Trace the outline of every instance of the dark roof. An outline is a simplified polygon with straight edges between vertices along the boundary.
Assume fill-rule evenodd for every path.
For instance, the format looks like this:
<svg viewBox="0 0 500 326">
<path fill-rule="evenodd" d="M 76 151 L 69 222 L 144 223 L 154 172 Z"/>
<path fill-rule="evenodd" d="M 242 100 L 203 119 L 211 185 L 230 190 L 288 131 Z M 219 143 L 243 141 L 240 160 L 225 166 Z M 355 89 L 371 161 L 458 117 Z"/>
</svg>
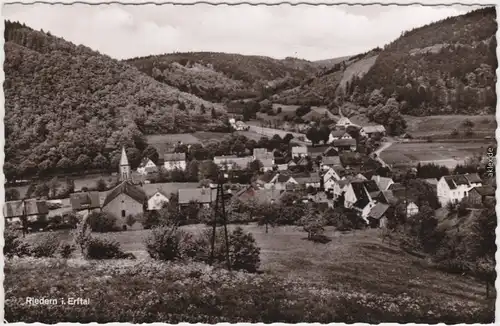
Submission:
<svg viewBox="0 0 500 326">
<path fill-rule="evenodd" d="M 387 204 L 391 205 L 395 205 L 397 204 L 399 200 L 398 198 L 394 196 L 393 192 L 390 190 L 386 190 L 388 191 L 381 191 L 379 195 L 378 195 L 376 199 L 381 202 Z"/>
<path fill-rule="evenodd" d="M 338 152 L 335 148 L 331 147 L 330 147 L 326 149 L 323 154 L 324 157 L 338 156 Z"/>
<path fill-rule="evenodd" d="M 363 184 L 366 188 L 366 189 L 369 193 L 373 192 L 380 191 L 379 187 L 378 186 L 374 180 L 367 180 L 363 182 Z"/>
<path fill-rule="evenodd" d="M 333 143 L 334 146 L 355 146 L 356 144 L 356 140 L 354 139 L 336 139 L 338 140 L 334 140 Z"/>
<path fill-rule="evenodd" d="M 165 153 L 164 156 L 164 161 L 182 161 L 186 159 L 186 154 L 184 153 Z"/>
<path fill-rule="evenodd" d="M 464 176 L 469 182 L 470 183 L 481 183 L 482 181 L 480 177 L 479 177 L 477 173 L 473 173 L 475 174 L 465 174 Z"/>
<path fill-rule="evenodd" d="M 285 183 L 289 181 L 291 177 L 292 176 L 281 174 L 280 174 L 277 179 L 277 182 L 280 183 Z"/>
<path fill-rule="evenodd" d="M 25 216 L 36 215 L 44 215 L 49 213 L 49 209 L 45 200 L 30 199 L 23 201 L 24 200 L 11 201 L 5 202 L 3 211 L 4 215 L 4 218 L 8 218 L 19 217 L 25 215 Z"/>
<path fill-rule="evenodd" d="M 74 193 L 70 194 L 70 202 L 73 210 L 77 211 L 82 210 L 89 209 L 100 208 L 100 196 L 98 191 L 91 191 L 93 192 Z"/>
<path fill-rule="evenodd" d="M 312 147 L 314 146 L 308 146 L 307 148 L 307 152 L 310 154 L 319 154 L 321 155 L 329 148 L 331 147 L 327 146 L 318 146 Z"/>
<path fill-rule="evenodd" d="M 389 207 L 389 205 L 381 203 L 377 203 L 371 210 L 369 214 L 369 217 L 371 217 L 375 219 L 380 219 L 385 213 Z"/>
<path fill-rule="evenodd" d="M 364 198 L 362 197 L 367 197 L 363 183 L 364 182 L 358 181 L 353 181 L 351 184 L 352 187 L 355 195 L 357 199 Z"/>
<path fill-rule="evenodd" d="M 102 206 L 103 208 L 114 199 L 121 194 L 125 194 L 138 202 L 142 204 L 147 201 L 147 197 L 143 190 L 137 187 L 128 181 L 124 181 L 109 192 L 106 197 Z"/>
<path fill-rule="evenodd" d="M 151 159 L 147 157 L 144 157 L 141 162 L 139 166 L 139 168 L 145 167 L 146 165 Z"/>
<path fill-rule="evenodd" d="M 328 157 L 323 157 L 322 162 L 322 164 L 327 165 L 341 165 L 340 158 L 341 157 L 335 156 L 330 156 Z"/>
<path fill-rule="evenodd" d="M 259 181 L 266 183 L 268 183 L 273 179 L 276 174 L 277 173 L 271 172 L 272 173 L 266 172 L 268 173 L 265 173 L 261 176 L 259 177 Z"/>
<path fill-rule="evenodd" d="M 369 197 L 362 197 L 353 205 L 355 208 L 362 209 L 366 207 L 369 203 L 370 202 L 368 198 Z"/>
<path fill-rule="evenodd" d="M 495 196 L 495 189 L 491 186 L 478 186 L 480 187 L 476 187 L 472 189 L 475 190 L 482 196 Z"/>
<path fill-rule="evenodd" d="M 403 189 L 405 188 L 403 184 L 399 183 L 394 183 L 389 186 L 388 190 L 394 190 Z"/>
<path fill-rule="evenodd" d="M 200 203 L 210 203 L 215 201 L 217 196 L 217 189 L 203 188 L 197 188 L 193 189 L 179 189 L 178 196 L 179 204 L 186 204 L 193 201 Z"/>
<path fill-rule="evenodd" d="M 318 183 L 320 182 L 320 178 L 319 175 L 315 174 L 311 174 L 310 176 L 306 177 L 298 177 L 294 179 L 300 184 L 313 183 Z"/>
<path fill-rule="evenodd" d="M 470 185 L 473 183 L 480 183 L 482 182 L 478 175 L 476 173 L 472 174 L 456 175 L 444 176 L 445 183 L 446 182 L 451 190 L 456 189 L 457 186 L 462 185 Z"/>
</svg>

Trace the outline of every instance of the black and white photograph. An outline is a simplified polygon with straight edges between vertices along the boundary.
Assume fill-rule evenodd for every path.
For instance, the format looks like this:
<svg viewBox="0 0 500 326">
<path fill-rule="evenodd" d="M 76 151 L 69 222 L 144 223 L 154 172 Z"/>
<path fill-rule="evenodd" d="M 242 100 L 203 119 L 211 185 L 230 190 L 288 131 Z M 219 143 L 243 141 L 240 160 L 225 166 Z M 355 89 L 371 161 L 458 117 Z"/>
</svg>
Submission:
<svg viewBox="0 0 500 326">
<path fill-rule="evenodd" d="M 4 231 L 4 323 L 12 323 L 244 323 L 418 323 L 429 324 L 494 323 L 496 295 L 496 126 L 497 14 L 494 5 L 335 5 L 165 4 L 161 5 L 10 3 L 2 6 L 4 25 Z"/>
</svg>

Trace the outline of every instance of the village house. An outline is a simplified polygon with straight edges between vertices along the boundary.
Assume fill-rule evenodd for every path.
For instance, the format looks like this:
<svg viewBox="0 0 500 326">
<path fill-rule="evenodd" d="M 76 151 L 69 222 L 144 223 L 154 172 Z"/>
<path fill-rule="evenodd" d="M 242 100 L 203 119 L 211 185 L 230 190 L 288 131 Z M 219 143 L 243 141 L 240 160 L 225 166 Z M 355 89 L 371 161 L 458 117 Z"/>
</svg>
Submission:
<svg viewBox="0 0 500 326">
<path fill-rule="evenodd" d="M 380 190 L 383 191 L 388 190 L 391 185 L 395 183 L 394 182 L 391 178 L 386 177 L 382 177 L 378 175 L 373 175 L 371 179 L 371 180 L 375 181 Z"/>
<path fill-rule="evenodd" d="M 444 207 L 449 203 L 453 203 L 455 204 L 461 201 L 467 194 L 472 188 L 477 187 L 482 185 L 482 181 L 477 174 L 465 174 L 461 175 L 454 175 L 444 176 L 438 181 L 437 188 L 437 195 L 440 203 Z"/>
<path fill-rule="evenodd" d="M 338 151 L 334 148 L 331 146 L 330 146 L 324 151 L 323 156 L 324 157 L 334 157 L 339 156 Z"/>
<path fill-rule="evenodd" d="M 352 208 L 360 213 L 361 217 L 363 217 L 365 221 L 371 209 L 375 204 L 374 198 L 379 195 L 380 191 L 376 183 L 372 180 L 357 180 L 349 183 L 345 191 L 344 208 Z"/>
<path fill-rule="evenodd" d="M 328 143 L 331 143 L 336 140 L 343 139 L 353 139 L 351 135 L 348 133 L 347 133 L 345 129 L 335 129 L 330 132 Z"/>
<path fill-rule="evenodd" d="M 343 116 L 337 121 L 336 125 L 339 126 L 346 127 L 353 124 L 351 122 L 347 117 Z"/>
<path fill-rule="evenodd" d="M 165 194 L 162 190 L 158 189 L 153 195 L 149 196 L 147 204 L 147 208 L 149 211 L 154 210 L 159 210 L 165 205 L 163 204 L 169 203 L 169 199 L 167 194 Z"/>
<path fill-rule="evenodd" d="M 205 207 L 209 207 L 213 203 L 216 201 L 217 195 L 217 189 L 213 188 L 203 187 L 205 188 L 183 189 L 178 189 L 178 203 L 180 207 L 186 206 L 192 203 L 196 203 L 201 206 Z"/>
<path fill-rule="evenodd" d="M 356 145 L 356 140 L 354 139 L 339 139 L 333 141 L 333 148 L 334 146 L 337 150 L 338 151 L 356 151 L 357 146 Z"/>
<path fill-rule="evenodd" d="M 418 200 L 417 196 L 410 191 L 406 192 L 404 188 L 397 188 L 397 186 L 395 190 L 391 190 L 381 191 L 379 195 L 374 199 L 381 203 L 387 204 L 392 207 L 395 207 L 399 205 L 403 205 L 403 208 L 406 207 L 406 216 L 410 217 L 415 215 L 419 213 L 419 207 L 417 204 Z"/>
<path fill-rule="evenodd" d="M 309 176 L 305 177 L 296 177 L 295 179 L 298 184 L 302 186 L 302 188 L 306 189 L 310 187 L 317 189 L 321 188 L 321 180 L 320 176 L 317 173 L 313 173 Z"/>
<path fill-rule="evenodd" d="M 258 160 L 261 162 L 262 166 L 261 170 L 264 172 L 271 171 L 273 170 L 275 165 L 274 163 L 274 159 L 260 159 L 262 160 Z"/>
<path fill-rule="evenodd" d="M 254 160 L 253 156 L 240 157 L 234 156 L 217 156 L 215 157 L 214 158 L 214 163 L 219 166 L 222 170 L 228 171 L 231 170 L 243 170 L 247 168 L 250 163 L 254 161 Z"/>
<path fill-rule="evenodd" d="M 157 167 L 155 163 L 150 159 L 148 157 L 144 157 L 137 169 L 137 172 L 142 175 L 146 175 L 149 173 L 153 173 L 157 171 Z"/>
<path fill-rule="evenodd" d="M 371 137 L 375 134 L 379 134 L 383 136 L 385 135 L 386 131 L 385 127 L 382 125 L 375 125 L 373 126 L 366 126 L 362 128 L 361 127 L 360 134 L 361 136 L 370 138 Z"/>
<path fill-rule="evenodd" d="M 270 189 L 259 189 L 251 185 L 243 188 L 234 195 L 234 197 L 239 199 L 244 202 L 249 202 L 251 201 L 262 204 L 265 203 L 274 203 L 278 201 L 285 192 L 284 190 Z"/>
<path fill-rule="evenodd" d="M 320 156 L 323 157 L 324 152 L 331 146 L 307 146 L 307 157 L 308 155 L 311 159 L 315 159 Z"/>
<path fill-rule="evenodd" d="M 337 167 L 335 166 L 341 167 L 340 157 L 336 156 L 331 156 L 329 157 L 323 157 L 320 165 L 322 170 L 328 170 L 333 167 Z"/>
<path fill-rule="evenodd" d="M 488 197 L 495 198 L 495 188 L 492 188 L 494 187 L 487 185 L 489 186 L 483 186 L 475 187 L 469 190 L 467 197 L 467 200 L 470 204 L 475 205 L 482 205 Z"/>
<path fill-rule="evenodd" d="M 274 159 L 274 155 L 273 152 L 268 151 L 266 148 L 254 148 L 253 151 L 253 156 L 254 160 L 259 160 L 261 161 L 267 159 Z"/>
<path fill-rule="evenodd" d="M 292 157 L 294 158 L 298 158 L 305 157 L 308 155 L 308 151 L 306 146 L 295 146 L 293 147 L 292 148 Z"/>
<path fill-rule="evenodd" d="M 73 212 L 77 213 L 84 216 L 91 212 L 96 212 L 101 210 L 100 195 L 99 191 L 92 191 L 88 192 L 74 193 L 70 194 L 70 202 Z"/>
<path fill-rule="evenodd" d="M 382 203 L 376 203 L 371 209 L 369 213 L 368 214 L 367 218 L 369 226 L 373 228 L 378 228 L 376 227 L 385 228 L 387 225 L 387 218 L 386 214 L 389 210 L 390 206 L 386 204 Z"/>
<path fill-rule="evenodd" d="M 22 221 L 23 217 L 26 221 L 36 221 L 38 217 L 45 218 L 49 213 L 49 209 L 46 200 L 30 199 L 25 200 L 7 201 L 3 207 L 3 215 L 6 223 L 13 225 L 22 226 Z"/>
<path fill-rule="evenodd" d="M 164 168 L 168 171 L 177 170 L 175 169 L 184 171 L 186 168 L 186 154 L 184 153 L 165 153 L 164 156 Z"/>
<path fill-rule="evenodd" d="M 287 174 L 283 174 L 278 172 L 274 174 L 274 175 L 270 181 L 264 184 L 264 188 L 267 189 L 286 190 L 288 184 L 293 184 L 297 185 L 299 184 L 292 176 Z"/>
</svg>

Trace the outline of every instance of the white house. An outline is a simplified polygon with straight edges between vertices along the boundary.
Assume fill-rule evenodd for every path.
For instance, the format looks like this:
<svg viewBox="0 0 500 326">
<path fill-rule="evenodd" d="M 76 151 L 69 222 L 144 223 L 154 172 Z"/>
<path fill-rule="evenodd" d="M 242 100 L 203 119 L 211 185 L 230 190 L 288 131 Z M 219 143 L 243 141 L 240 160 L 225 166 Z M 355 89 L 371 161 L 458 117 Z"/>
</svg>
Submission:
<svg viewBox="0 0 500 326">
<path fill-rule="evenodd" d="M 175 169 L 184 170 L 186 169 L 186 154 L 184 153 L 165 153 L 164 156 L 164 168 L 168 171 L 177 170 Z"/>
<path fill-rule="evenodd" d="M 148 210 L 160 210 L 163 206 L 164 203 L 168 203 L 169 201 L 169 197 L 159 190 L 158 189 L 148 200 Z"/>
<path fill-rule="evenodd" d="M 346 117 L 342 116 L 337 122 L 336 125 L 339 126 L 344 126 L 344 127 L 348 126 L 352 124 L 350 120 Z"/>
<path fill-rule="evenodd" d="M 406 207 L 407 211 L 407 216 L 410 217 L 415 215 L 418 214 L 419 210 L 418 206 L 412 201 L 409 201 Z"/>
<path fill-rule="evenodd" d="M 388 190 L 391 185 L 395 183 L 394 182 L 391 178 L 386 177 L 382 177 L 378 175 L 373 175 L 371 179 L 371 180 L 375 181 L 380 190 L 383 191 Z"/>
<path fill-rule="evenodd" d="M 362 128 L 361 127 L 360 134 L 361 136 L 366 137 L 370 137 L 374 134 L 376 133 L 380 133 L 381 135 L 385 135 L 386 131 L 385 127 L 382 125 L 377 125 L 373 126 L 366 126 Z"/>
<path fill-rule="evenodd" d="M 292 148 L 292 156 L 293 158 L 300 157 L 305 157 L 308 155 L 308 151 L 306 146 L 295 146 L 293 147 Z"/>
<path fill-rule="evenodd" d="M 137 172 L 142 175 L 147 175 L 148 171 L 151 171 L 156 169 L 157 167 L 155 163 L 150 159 L 146 157 L 141 161 L 141 162 L 138 168 L 137 167 Z"/>
<path fill-rule="evenodd" d="M 477 186 L 482 186 L 482 182 L 477 174 L 466 174 L 462 175 L 456 175 L 444 176 L 438 181 L 437 186 L 437 194 L 439 201 L 443 207 L 450 203 L 456 203 L 460 202 L 463 198 L 467 196 L 468 191 Z"/>
<path fill-rule="evenodd" d="M 291 176 L 278 173 L 276 173 L 274 177 L 267 183 L 263 187 L 267 189 L 286 190 L 287 185 L 298 185 L 299 183 Z"/>
</svg>

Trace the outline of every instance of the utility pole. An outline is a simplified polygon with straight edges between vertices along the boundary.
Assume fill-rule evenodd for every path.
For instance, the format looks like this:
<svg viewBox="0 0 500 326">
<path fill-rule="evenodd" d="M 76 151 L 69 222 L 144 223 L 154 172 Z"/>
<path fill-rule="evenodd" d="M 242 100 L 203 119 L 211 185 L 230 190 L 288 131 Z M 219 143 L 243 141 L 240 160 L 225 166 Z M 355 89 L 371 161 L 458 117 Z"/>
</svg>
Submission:
<svg viewBox="0 0 500 326">
<path fill-rule="evenodd" d="M 231 266 L 229 254 L 229 239 L 227 227 L 227 220 L 225 208 L 224 193 L 223 187 L 224 185 L 224 175 L 221 173 L 219 173 L 219 178 L 217 186 L 217 192 L 215 205 L 214 210 L 214 214 L 212 234 L 211 252 L 210 261 L 210 265 L 212 265 L 214 261 L 215 247 L 216 235 L 217 223 L 217 219 L 219 216 L 222 217 L 222 222 L 224 229 L 225 251 L 227 268 L 231 271 Z"/>
</svg>

